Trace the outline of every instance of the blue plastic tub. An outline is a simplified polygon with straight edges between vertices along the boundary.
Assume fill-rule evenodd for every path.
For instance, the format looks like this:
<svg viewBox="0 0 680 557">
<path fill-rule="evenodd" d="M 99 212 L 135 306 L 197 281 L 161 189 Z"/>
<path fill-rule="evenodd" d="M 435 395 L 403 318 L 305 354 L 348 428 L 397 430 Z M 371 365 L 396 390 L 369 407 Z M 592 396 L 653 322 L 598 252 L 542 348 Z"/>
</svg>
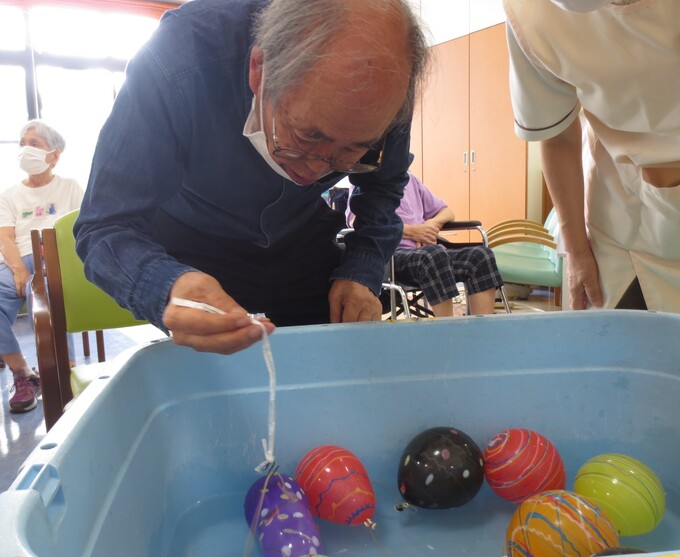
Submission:
<svg viewBox="0 0 680 557">
<path fill-rule="evenodd" d="M 315 445 L 334 444 L 347 448 L 363 460 L 379 498 L 374 530 L 318 522 L 327 555 L 414 557 L 423 556 L 502 556 L 506 527 L 515 506 L 497 497 L 486 485 L 466 507 L 437 511 L 397 512 L 394 507 L 402 501 L 395 480 L 401 452 L 412 436 L 431 427 L 445 425 L 460 428 L 483 449 L 494 434 L 511 426 L 536 429 L 555 443 L 565 462 L 570 490 L 576 470 L 590 457 L 605 452 L 625 453 L 646 462 L 660 477 L 667 493 L 667 513 L 657 530 L 643 536 L 622 539 L 622 544 L 680 557 L 680 521 L 680 316 L 642 312 L 603 311 L 463 318 L 453 320 L 302 327 L 279 330 L 270 338 L 278 373 L 276 450 L 281 471 L 292 475 L 300 458 Z M 243 495 L 258 475 L 253 468 L 264 459 L 260 440 L 267 435 L 268 378 L 260 345 L 232 356 L 204 355 L 160 341 L 115 361 L 111 375 L 92 384 L 31 454 L 10 489 L 0 495 L 0 555 L 5 556 L 225 556 L 259 555 L 257 544 L 247 553 L 248 529 L 243 516 Z"/>
</svg>

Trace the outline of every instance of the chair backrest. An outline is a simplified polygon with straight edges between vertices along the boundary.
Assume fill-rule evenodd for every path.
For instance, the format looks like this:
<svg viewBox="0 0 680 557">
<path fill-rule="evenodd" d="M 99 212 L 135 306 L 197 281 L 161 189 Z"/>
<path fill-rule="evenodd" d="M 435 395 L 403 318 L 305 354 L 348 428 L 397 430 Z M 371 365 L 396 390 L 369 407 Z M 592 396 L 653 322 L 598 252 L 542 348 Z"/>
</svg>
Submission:
<svg viewBox="0 0 680 557">
<path fill-rule="evenodd" d="M 559 223 L 555 207 L 553 207 L 546 218 L 544 226 L 550 233 L 554 238 L 559 230 Z"/>
<path fill-rule="evenodd" d="M 546 218 L 545 227 L 553 237 L 555 244 L 559 247 L 560 226 L 555 207 L 553 207 Z M 559 256 L 557 248 L 549 250 L 549 258 L 555 265 L 558 273 L 561 274 L 562 270 L 563 258 Z"/>
<path fill-rule="evenodd" d="M 122 308 L 106 293 L 85 278 L 83 263 L 75 251 L 75 239 L 73 233 L 73 226 L 78 215 L 79 211 L 74 211 L 58 219 L 54 224 L 54 228 L 61 280 L 67 332 L 76 332 L 119 328 L 146 323 L 136 319 L 129 311 Z"/>
<path fill-rule="evenodd" d="M 63 412 L 65 406 L 73 397 L 70 381 L 71 372 L 66 334 L 84 331 L 118 328 L 146 323 L 134 318 L 130 312 L 119 307 L 113 299 L 86 279 L 82 262 L 76 254 L 73 226 L 79 211 L 75 211 L 57 219 L 53 228 L 31 231 L 35 273 L 32 283 L 33 315 L 38 365 L 42 387 L 44 415 L 47 429 L 51 428 Z"/>
</svg>

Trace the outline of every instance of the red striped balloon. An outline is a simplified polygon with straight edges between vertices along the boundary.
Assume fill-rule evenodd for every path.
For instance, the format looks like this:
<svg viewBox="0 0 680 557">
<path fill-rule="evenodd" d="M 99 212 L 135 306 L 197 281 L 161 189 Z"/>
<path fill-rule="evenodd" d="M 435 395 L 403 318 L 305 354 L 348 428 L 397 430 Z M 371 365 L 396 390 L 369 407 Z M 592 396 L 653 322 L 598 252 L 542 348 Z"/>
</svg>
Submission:
<svg viewBox="0 0 680 557">
<path fill-rule="evenodd" d="M 546 438 L 537 432 L 525 429 L 508 429 L 495 436 L 489 443 L 484 454 L 484 468 L 486 480 L 493 491 L 501 497 L 509 501 L 520 503 L 533 495 L 549 490 L 564 490 L 566 483 L 566 476 L 563 461 L 554 445 Z"/>
<path fill-rule="evenodd" d="M 307 493 L 312 513 L 316 516 L 333 522 L 354 526 L 369 523 L 375 511 L 375 494 L 369 478 L 364 466 L 354 454 L 339 446 L 327 445 L 314 448 L 302 458 L 296 470 L 295 479 Z"/>
</svg>

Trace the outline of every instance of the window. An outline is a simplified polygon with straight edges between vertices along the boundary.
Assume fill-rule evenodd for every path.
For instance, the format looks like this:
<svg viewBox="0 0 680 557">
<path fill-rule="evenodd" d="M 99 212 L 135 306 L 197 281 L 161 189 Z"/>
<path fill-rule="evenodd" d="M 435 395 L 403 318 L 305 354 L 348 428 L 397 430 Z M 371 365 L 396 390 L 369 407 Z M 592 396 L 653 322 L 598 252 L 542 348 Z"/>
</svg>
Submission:
<svg viewBox="0 0 680 557">
<path fill-rule="evenodd" d="M 95 146 L 99 132 L 110 111 L 117 92 L 116 80 L 121 81 L 124 73 L 101 69 L 76 70 L 40 65 L 35 72 L 40 93 L 41 105 L 41 117 L 64 136 L 67 146 L 58 166 L 58 174 L 76 178 L 85 187 Z"/>
<path fill-rule="evenodd" d="M 22 173 L 18 167 L 17 157 L 18 153 L 18 134 L 28 118 L 25 81 L 25 68 L 14 66 L 0 66 L 0 104 L 0 191 L 22 179 Z"/>
<path fill-rule="evenodd" d="M 106 11 L 91 8 L 95 3 L 88 0 L 74 0 L 49 3 L 41 2 L 31 7 L 31 0 L 23 0 L 19 8 L 17 0 L 0 0 L 0 141 L 0 192 L 25 178 L 17 163 L 19 132 L 27 120 L 40 117 L 64 135 L 67 146 L 56 170 L 60 175 L 76 178 L 85 188 L 98 135 L 124 80 L 124 69 L 127 62 L 151 35 L 157 26 L 157 16 L 171 6 L 167 4 L 130 1 L 108 1 Z M 112 11 L 112 7 L 121 6 L 119 11 Z"/>
<path fill-rule="evenodd" d="M 95 10 L 44 6 L 37 6 L 30 11 L 31 35 L 36 52 L 67 56 L 94 58 L 105 58 L 109 57 L 120 60 L 128 60 L 148 38 L 157 26 L 156 18 Z"/>
<path fill-rule="evenodd" d="M 4 50 L 19 51 L 25 49 L 26 37 L 23 12 L 17 7 L 0 5 L 0 51 Z"/>
</svg>

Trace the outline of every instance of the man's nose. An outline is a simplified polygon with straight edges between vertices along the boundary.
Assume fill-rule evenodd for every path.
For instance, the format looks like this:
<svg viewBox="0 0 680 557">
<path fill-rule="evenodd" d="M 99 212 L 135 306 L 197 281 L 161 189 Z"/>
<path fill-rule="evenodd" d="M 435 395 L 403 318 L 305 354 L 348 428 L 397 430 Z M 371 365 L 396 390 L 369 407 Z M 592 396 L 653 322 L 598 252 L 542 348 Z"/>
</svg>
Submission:
<svg viewBox="0 0 680 557">
<path fill-rule="evenodd" d="M 306 165 L 310 172 L 317 176 L 322 175 L 328 172 L 330 168 L 331 162 L 325 159 L 306 160 Z"/>
</svg>

